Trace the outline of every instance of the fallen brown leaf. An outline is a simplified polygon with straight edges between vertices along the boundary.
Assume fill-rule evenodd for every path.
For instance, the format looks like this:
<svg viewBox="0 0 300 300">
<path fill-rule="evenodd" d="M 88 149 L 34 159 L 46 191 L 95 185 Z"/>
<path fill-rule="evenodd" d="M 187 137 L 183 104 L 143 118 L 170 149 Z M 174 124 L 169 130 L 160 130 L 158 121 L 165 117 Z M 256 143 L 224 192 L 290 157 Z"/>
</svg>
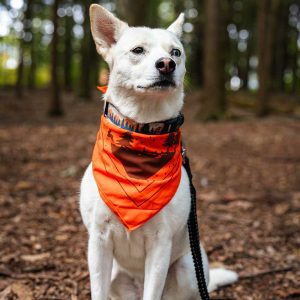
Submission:
<svg viewBox="0 0 300 300">
<path fill-rule="evenodd" d="M 27 262 L 34 262 L 46 259 L 50 257 L 50 253 L 48 252 L 44 253 L 36 254 L 27 254 L 21 255 L 21 259 Z"/>
</svg>

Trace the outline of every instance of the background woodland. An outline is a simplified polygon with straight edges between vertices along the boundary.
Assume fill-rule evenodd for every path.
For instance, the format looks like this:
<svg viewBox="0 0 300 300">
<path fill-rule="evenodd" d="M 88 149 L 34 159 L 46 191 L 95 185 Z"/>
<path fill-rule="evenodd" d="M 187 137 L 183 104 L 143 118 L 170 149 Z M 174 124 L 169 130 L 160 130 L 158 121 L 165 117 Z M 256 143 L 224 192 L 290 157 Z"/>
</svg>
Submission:
<svg viewBox="0 0 300 300">
<path fill-rule="evenodd" d="M 300 299 L 300 242 L 299 238 L 300 180 L 300 0 L 188 0 L 184 1 L 154 0 L 97 1 L 132 25 L 143 25 L 166 28 L 183 10 L 186 17 L 183 39 L 188 58 L 185 86 L 186 91 L 183 132 L 191 163 L 197 195 L 201 239 L 206 249 L 212 266 L 223 266 L 238 272 L 241 278 L 237 283 L 210 294 L 213 299 L 259 300 Z M 78 193 L 82 176 L 90 162 L 102 108 L 101 95 L 95 86 L 108 84 L 107 64 L 97 55 L 90 31 L 88 11 L 91 1 L 69 0 L 0 0 L 0 300 L 57 299 L 85 300 L 90 298 L 89 276 L 86 257 L 87 237 L 78 209 Z"/>
</svg>

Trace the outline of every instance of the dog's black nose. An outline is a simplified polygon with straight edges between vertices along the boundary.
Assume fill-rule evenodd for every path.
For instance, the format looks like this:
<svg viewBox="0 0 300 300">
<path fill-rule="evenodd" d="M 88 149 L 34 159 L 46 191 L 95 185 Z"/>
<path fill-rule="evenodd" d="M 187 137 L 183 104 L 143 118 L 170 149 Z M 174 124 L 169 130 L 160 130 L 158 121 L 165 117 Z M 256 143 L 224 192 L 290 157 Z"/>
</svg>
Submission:
<svg viewBox="0 0 300 300">
<path fill-rule="evenodd" d="M 160 73 L 165 75 L 173 73 L 176 67 L 176 63 L 170 58 L 160 58 L 160 59 L 156 61 L 155 65 L 157 69 L 158 69 Z"/>
</svg>

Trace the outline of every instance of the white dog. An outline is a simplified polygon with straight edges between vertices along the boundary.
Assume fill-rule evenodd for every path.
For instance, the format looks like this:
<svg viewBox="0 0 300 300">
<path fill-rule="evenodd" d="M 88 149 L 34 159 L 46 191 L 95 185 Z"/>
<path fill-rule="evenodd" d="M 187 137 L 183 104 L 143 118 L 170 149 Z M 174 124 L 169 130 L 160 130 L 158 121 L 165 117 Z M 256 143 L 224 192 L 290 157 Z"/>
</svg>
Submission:
<svg viewBox="0 0 300 300">
<path fill-rule="evenodd" d="M 88 255 L 92 300 L 118 299 L 131 300 L 139 299 L 148 300 L 168 299 L 173 300 L 199 299 L 197 284 L 189 244 L 187 222 L 190 209 L 190 200 L 189 180 L 184 169 L 182 167 L 181 178 L 177 191 L 169 203 L 158 213 L 140 227 L 132 231 L 128 231 L 118 218 L 101 198 L 93 174 L 92 163 L 86 171 L 81 184 L 80 207 L 83 221 L 89 232 Z M 183 13 L 167 30 L 142 27 L 130 27 L 101 6 L 93 4 L 90 9 L 91 29 L 98 53 L 102 55 L 110 69 L 109 85 L 104 99 L 115 106 L 122 115 L 138 123 L 147 123 L 166 120 L 177 117 L 182 108 L 184 95 L 183 82 L 185 71 L 185 53 L 180 40 L 184 18 Z M 220 286 L 232 283 L 237 280 L 237 273 L 223 269 L 209 270 L 206 255 L 202 247 L 203 262 L 210 291 Z M 166 79 L 162 80 L 161 73 L 166 73 Z"/>
</svg>

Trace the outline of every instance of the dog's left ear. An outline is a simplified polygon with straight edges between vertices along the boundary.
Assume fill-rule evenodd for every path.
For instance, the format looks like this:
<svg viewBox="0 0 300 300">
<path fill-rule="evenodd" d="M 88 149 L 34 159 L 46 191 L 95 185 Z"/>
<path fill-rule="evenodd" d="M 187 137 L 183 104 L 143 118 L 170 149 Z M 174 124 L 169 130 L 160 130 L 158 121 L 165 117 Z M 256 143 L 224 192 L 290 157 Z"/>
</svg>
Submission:
<svg viewBox="0 0 300 300">
<path fill-rule="evenodd" d="M 184 20 L 185 20 L 184 13 L 181 13 L 178 17 L 167 29 L 169 31 L 173 33 L 180 39 L 182 35 Z"/>
</svg>

